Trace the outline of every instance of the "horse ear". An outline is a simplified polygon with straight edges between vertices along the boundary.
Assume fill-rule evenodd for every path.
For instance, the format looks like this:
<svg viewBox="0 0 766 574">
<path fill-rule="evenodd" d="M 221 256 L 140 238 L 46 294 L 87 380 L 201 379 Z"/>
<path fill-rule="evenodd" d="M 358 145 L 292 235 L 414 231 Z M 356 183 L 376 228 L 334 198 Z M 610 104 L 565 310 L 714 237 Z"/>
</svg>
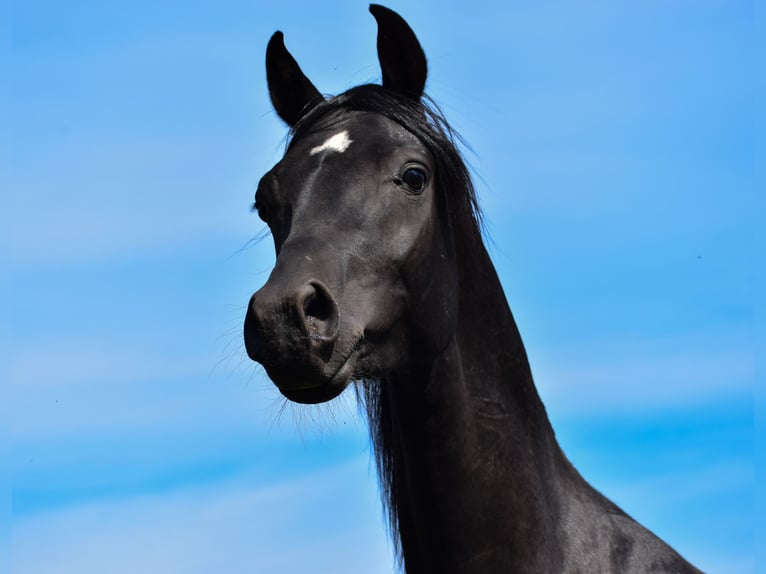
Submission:
<svg viewBox="0 0 766 574">
<path fill-rule="evenodd" d="M 390 89 L 404 94 L 416 100 L 420 99 L 424 90 L 427 73 L 427 65 L 425 55 L 413 31 L 401 16 L 389 9 L 376 4 L 371 4 L 369 10 L 376 19 L 378 26 L 377 47 L 379 59 L 382 71 L 383 86 Z"/>
<path fill-rule="evenodd" d="M 277 31 L 272 36 L 267 46 L 266 53 L 266 62 L 267 80 L 271 101 L 277 113 L 289 126 L 293 127 L 304 114 L 324 100 L 323 96 L 301 70 L 296 61 L 286 49 L 282 32 Z"/>
</svg>

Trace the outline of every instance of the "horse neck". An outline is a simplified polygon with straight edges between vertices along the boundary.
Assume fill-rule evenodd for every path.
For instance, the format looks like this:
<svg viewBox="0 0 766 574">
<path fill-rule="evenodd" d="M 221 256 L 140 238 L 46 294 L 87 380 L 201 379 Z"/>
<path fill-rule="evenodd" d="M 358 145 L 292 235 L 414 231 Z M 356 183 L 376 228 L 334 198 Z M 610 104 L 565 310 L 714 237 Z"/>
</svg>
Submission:
<svg viewBox="0 0 766 574">
<path fill-rule="evenodd" d="M 480 256 L 471 258 L 471 272 L 462 267 L 458 330 L 448 347 L 432 361 L 390 383 L 389 394 L 393 457 L 392 501 L 396 508 L 406 572 L 518 571 L 518 564 L 528 564 L 530 571 L 544 570 L 547 563 L 555 570 L 559 483 L 558 478 L 565 460 L 558 446 L 546 414 L 533 383 L 523 344 L 495 271 L 483 245 Z"/>
</svg>

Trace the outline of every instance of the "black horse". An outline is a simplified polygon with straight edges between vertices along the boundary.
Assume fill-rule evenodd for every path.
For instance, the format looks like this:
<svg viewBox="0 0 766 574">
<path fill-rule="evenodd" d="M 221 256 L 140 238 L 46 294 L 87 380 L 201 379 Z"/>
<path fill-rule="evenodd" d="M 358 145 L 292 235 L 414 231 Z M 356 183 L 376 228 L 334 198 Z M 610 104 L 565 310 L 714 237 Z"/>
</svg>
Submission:
<svg viewBox="0 0 766 574">
<path fill-rule="evenodd" d="M 285 156 L 258 184 L 255 207 L 272 232 L 278 259 L 267 282 L 250 300 L 244 326 L 246 353 L 263 367 L 285 397 L 304 404 L 332 400 L 353 381 L 367 411 L 379 475 L 395 541 L 407 573 L 533 573 L 699 572 L 677 553 L 589 485 L 562 453 L 532 379 L 525 349 L 495 271 L 482 241 L 480 215 L 469 175 L 445 119 L 423 98 L 427 60 L 413 32 L 401 17 L 382 6 L 369 7 L 378 24 L 378 50 L 383 86 L 363 85 L 326 100 L 306 77 L 284 46 L 282 32 L 275 33 L 267 46 L 266 63 L 270 96 L 277 113 L 293 130 Z"/>
</svg>

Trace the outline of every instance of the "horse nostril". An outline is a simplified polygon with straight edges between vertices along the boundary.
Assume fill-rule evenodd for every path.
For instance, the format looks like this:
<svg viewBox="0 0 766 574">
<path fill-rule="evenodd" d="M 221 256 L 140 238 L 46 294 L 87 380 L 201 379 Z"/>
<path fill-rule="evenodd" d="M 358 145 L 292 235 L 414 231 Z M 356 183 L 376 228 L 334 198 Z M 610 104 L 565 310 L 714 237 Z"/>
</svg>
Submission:
<svg viewBox="0 0 766 574">
<path fill-rule="evenodd" d="M 303 326 L 308 336 L 313 340 L 329 342 L 337 338 L 339 327 L 339 314 L 337 304 L 327 288 L 321 282 L 313 281 L 306 284 L 299 292 L 297 304 L 302 313 Z"/>
<path fill-rule="evenodd" d="M 304 314 L 309 325 L 314 325 L 318 322 L 322 323 L 332 319 L 333 311 L 333 307 L 325 297 L 318 297 L 315 295 L 304 301 Z"/>
</svg>

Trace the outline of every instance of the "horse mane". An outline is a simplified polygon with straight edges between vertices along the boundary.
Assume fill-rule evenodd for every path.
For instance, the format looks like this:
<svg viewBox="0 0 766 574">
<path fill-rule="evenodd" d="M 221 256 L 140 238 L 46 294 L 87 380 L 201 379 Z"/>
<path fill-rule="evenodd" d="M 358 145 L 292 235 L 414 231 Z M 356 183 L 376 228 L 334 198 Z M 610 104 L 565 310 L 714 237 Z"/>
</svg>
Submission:
<svg viewBox="0 0 766 574">
<path fill-rule="evenodd" d="M 451 226 L 457 261 L 462 265 L 472 266 L 477 259 L 471 256 L 482 244 L 483 219 L 468 168 L 458 148 L 458 142 L 463 143 L 461 138 L 448 123 L 437 104 L 426 95 L 416 100 L 376 85 L 368 84 L 355 87 L 339 95 L 329 98 L 308 111 L 293 127 L 287 146 L 309 130 L 318 126 L 327 127 L 340 120 L 344 111 L 362 111 L 380 114 L 404 127 L 419 139 L 429 151 L 434 161 L 439 206 Z M 360 407 L 366 415 L 376 464 L 382 501 L 396 555 L 401 565 L 403 558 L 403 550 L 401 542 L 401 529 L 408 527 L 399 520 L 399 505 L 396 468 L 402 457 L 392 421 L 389 382 L 385 380 L 364 379 L 356 382 L 355 390 Z"/>
</svg>

